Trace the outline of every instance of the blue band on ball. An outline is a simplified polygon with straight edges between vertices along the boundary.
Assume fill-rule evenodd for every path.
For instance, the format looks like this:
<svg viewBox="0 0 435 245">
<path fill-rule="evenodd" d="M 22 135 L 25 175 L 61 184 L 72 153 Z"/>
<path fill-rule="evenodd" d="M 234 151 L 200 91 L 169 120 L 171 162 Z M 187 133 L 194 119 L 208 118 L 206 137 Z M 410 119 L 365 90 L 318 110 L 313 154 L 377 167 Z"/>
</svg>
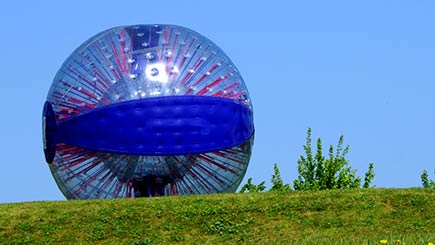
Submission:
<svg viewBox="0 0 435 245">
<path fill-rule="evenodd" d="M 49 102 L 45 102 L 43 110 L 43 136 L 44 152 L 46 160 L 49 163 L 53 161 L 55 154 L 56 144 L 56 140 L 55 142 L 57 128 L 55 114 L 51 104 Z"/>
<path fill-rule="evenodd" d="M 56 126 L 46 127 L 45 135 L 54 135 L 51 131 L 55 130 L 55 143 L 62 143 L 94 151 L 118 154 L 161 156 L 196 154 L 217 151 L 230 148 L 243 143 L 253 135 L 254 131 L 252 111 L 244 104 L 226 98 L 206 96 L 168 96 L 141 99 L 121 102 L 100 107 L 87 112 L 58 122 Z M 46 147 L 53 147 L 53 141 Z"/>
</svg>

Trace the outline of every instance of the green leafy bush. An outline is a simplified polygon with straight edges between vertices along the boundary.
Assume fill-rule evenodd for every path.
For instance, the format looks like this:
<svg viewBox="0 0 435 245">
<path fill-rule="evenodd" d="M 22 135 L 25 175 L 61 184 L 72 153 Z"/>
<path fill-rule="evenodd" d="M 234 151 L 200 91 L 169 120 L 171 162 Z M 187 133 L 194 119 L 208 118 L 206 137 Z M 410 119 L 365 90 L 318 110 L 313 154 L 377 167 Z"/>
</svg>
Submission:
<svg viewBox="0 0 435 245">
<path fill-rule="evenodd" d="M 356 175 L 356 171 L 349 167 L 346 157 L 349 150 L 349 145 L 343 148 L 344 137 L 341 135 L 334 153 L 334 148 L 331 144 L 329 148 L 329 153 L 327 157 L 324 156 L 322 150 L 322 143 L 320 138 L 317 139 L 317 148 L 314 156 L 311 144 L 311 128 L 308 128 L 307 133 L 306 143 L 303 147 L 305 152 L 305 156 L 301 156 L 297 163 L 297 167 L 299 175 L 295 181 L 294 179 L 294 190 L 315 190 L 336 189 L 359 188 L 361 187 L 361 178 Z M 374 164 L 370 163 L 368 172 L 365 175 L 365 181 L 363 185 L 364 188 L 368 188 L 370 185 L 374 177 Z"/>
<path fill-rule="evenodd" d="M 246 184 L 241 188 L 240 193 L 251 192 L 249 193 L 256 192 L 261 192 L 265 190 L 266 189 L 265 182 L 266 181 L 262 181 L 260 184 L 256 185 L 252 183 L 252 178 L 249 178 Z"/>
<path fill-rule="evenodd" d="M 283 193 L 290 192 L 291 190 L 290 184 L 284 184 L 280 174 L 280 171 L 276 163 L 274 165 L 274 173 L 272 176 L 271 180 L 272 186 L 270 190 L 268 191 L 273 191 Z"/>
<path fill-rule="evenodd" d="M 334 153 L 334 147 L 330 144 L 328 156 L 323 155 L 321 138 L 317 138 L 317 148 L 315 154 L 313 154 L 311 135 L 311 127 L 307 131 L 306 143 L 303 147 L 305 154 L 297 162 L 298 177 L 293 182 L 294 186 L 294 190 L 316 190 L 337 189 L 360 188 L 362 182 L 361 178 L 356 175 L 356 171 L 348 166 L 349 161 L 345 158 L 349 151 L 349 145 L 343 148 L 344 140 L 343 134 L 340 137 Z M 284 184 L 280 174 L 280 170 L 275 162 L 274 167 L 274 173 L 271 179 L 272 186 L 269 191 L 284 193 L 292 191 L 290 184 Z M 258 185 L 252 184 L 252 178 L 248 178 L 248 183 L 241 188 L 241 193 L 248 192 L 263 192 L 266 188 L 264 180 Z M 375 176 L 374 169 L 374 163 L 370 163 L 363 182 L 362 188 L 369 188 Z M 435 187 L 435 182 L 425 182 L 431 184 Z"/>
<path fill-rule="evenodd" d="M 424 170 L 421 176 L 422 184 L 424 188 L 435 188 L 435 182 L 432 180 L 430 180 L 428 174 L 426 170 Z"/>
</svg>

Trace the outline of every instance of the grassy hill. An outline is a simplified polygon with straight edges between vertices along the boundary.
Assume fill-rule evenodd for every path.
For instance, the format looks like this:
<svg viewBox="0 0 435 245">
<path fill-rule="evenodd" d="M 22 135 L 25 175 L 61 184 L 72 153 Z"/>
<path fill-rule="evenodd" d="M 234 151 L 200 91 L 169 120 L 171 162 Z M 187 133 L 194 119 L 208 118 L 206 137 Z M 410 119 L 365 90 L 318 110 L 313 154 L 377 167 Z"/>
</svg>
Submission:
<svg viewBox="0 0 435 245">
<path fill-rule="evenodd" d="M 43 243 L 88 244 L 143 244 L 166 243 L 212 244 L 225 242 L 237 243 L 332 244 L 426 244 L 435 243 L 435 190 L 423 189 L 361 189 L 359 190 L 340 190 L 309 192 L 293 192 L 288 194 L 266 193 L 205 195 L 128 199 L 20 203 L 12 204 L 0 204 L 0 244 L 39 244 Z"/>
</svg>

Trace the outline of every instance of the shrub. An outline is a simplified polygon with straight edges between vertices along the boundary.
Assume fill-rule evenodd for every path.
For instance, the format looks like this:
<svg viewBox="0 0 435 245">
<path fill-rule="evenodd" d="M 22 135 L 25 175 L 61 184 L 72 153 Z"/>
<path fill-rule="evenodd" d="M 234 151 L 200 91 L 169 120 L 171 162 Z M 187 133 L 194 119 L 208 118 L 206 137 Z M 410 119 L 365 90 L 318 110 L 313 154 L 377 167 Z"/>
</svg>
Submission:
<svg viewBox="0 0 435 245">
<path fill-rule="evenodd" d="M 430 180 L 428 174 L 426 170 L 424 170 L 421 176 L 422 184 L 424 188 L 435 188 L 435 182 L 432 180 Z"/>
<path fill-rule="evenodd" d="M 266 189 L 265 182 L 266 181 L 262 181 L 260 184 L 256 185 L 252 183 L 252 178 L 249 178 L 246 184 L 241 188 L 240 193 L 251 192 L 261 192 L 265 190 Z"/>
<path fill-rule="evenodd" d="M 271 180 L 272 186 L 270 190 L 268 191 L 282 192 L 280 193 L 290 192 L 291 190 L 290 184 L 283 184 L 283 181 L 280 175 L 280 171 L 276 163 L 274 165 L 274 173 L 272 176 Z"/>
<path fill-rule="evenodd" d="M 344 137 L 341 134 L 334 154 L 334 147 L 330 144 L 328 157 L 323 156 L 321 139 L 317 138 L 317 148 L 314 156 L 311 144 L 311 128 L 308 128 L 307 132 L 306 143 L 303 147 L 305 152 L 305 156 L 301 156 L 297 163 L 297 167 L 299 175 L 295 181 L 294 179 L 294 190 L 316 190 L 335 189 L 360 188 L 361 184 L 361 178 L 356 175 L 356 171 L 349 167 L 346 157 L 349 150 L 349 145 L 343 148 Z M 369 187 L 374 177 L 373 163 L 370 163 L 368 171 L 365 176 L 364 188 Z"/>
</svg>

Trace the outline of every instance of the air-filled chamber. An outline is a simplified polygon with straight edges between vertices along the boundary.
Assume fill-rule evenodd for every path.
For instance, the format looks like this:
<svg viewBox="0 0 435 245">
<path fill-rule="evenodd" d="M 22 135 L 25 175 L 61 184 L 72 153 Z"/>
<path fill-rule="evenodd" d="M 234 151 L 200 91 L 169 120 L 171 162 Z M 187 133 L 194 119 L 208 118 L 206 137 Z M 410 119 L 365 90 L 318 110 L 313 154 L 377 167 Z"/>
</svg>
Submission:
<svg viewBox="0 0 435 245">
<path fill-rule="evenodd" d="M 245 84 L 237 68 L 219 47 L 211 41 L 198 33 L 183 27 L 171 25 L 137 25 L 112 28 L 96 35 L 85 42 L 68 57 L 57 73 L 49 91 L 43 110 L 43 137 L 45 158 L 60 189 L 68 199 L 143 197 L 168 195 L 234 192 L 239 185 L 246 171 L 250 158 L 254 135 L 252 104 Z"/>
</svg>

